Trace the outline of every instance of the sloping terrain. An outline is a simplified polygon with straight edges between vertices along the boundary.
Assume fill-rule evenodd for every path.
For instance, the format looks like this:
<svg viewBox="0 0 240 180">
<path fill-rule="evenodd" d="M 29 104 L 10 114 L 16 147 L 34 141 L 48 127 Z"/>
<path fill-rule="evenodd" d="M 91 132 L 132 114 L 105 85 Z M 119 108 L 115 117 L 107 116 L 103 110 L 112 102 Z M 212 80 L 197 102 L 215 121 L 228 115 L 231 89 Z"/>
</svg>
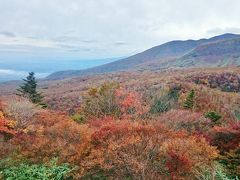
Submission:
<svg viewBox="0 0 240 180">
<path fill-rule="evenodd" d="M 56 173 L 63 171 L 69 179 L 127 179 L 130 172 L 126 172 L 126 168 L 131 168 L 131 178 L 136 179 L 229 179 L 239 179 L 240 175 L 239 151 L 240 133 L 240 69 L 236 67 L 225 68 L 205 68 L 171 69 L 162 71 L 122 72 L 72 78 L 60 80 L 39 81 L 39 91 L 44 95 L 44 101 L 48 105 L 47 109 L 42 109 L 26 99 L 13 96 L 18 85 L 13 83 L 7 83 L 0 85 L 0 136 L 3 140 L 0 144 L 0 157 L 2 161 L 0 171 L 0 180 L 2 174 L 6 177 L 18 177 L 26 172 L 31 175 L 47 167 L 53 169 L 53 173 L 44 173 L 52 177 L 58 177 Z M 57 159 L 55 164 L 49 164 L 53 158 Z M 220 178 L 215 178 L 215 174 L 220 174 Z M 173 171 L 176 178 L 171 177 Z M 23 179 L 29 179 L 25 175 Z"/>
<path fill-rule="evenodd" d="M 240 65 L 240 38 L 238 39 L 234 39 L 221 41 L 202 45 L 194 49 L 194 50 L 187 54 L 177 60 L 175 64 L 176 66 L 187 67 L 195 66 L 200 67 L 205 67 L 210 66 L 214 67 L 219 66 L 233 66 Z"/>
<path fill-rule="evenodd" d="M 132 69 L 136 69 L 140 67 L 144 68 L 148 68 L 149 65 L 155 68 L 167 68 L 172 65 L 172 61 L 181 57 L 190 52 L 196 48 L 202 45 L 215 42 L 216 43 L 226 40 L 235 39 L 240 37 L 239 35 L 231 34 L 226 34 L 218 36 L 208 39 L 193 40 L 181 41 L 172 41 L 152 48 L 140 53 L 127 58 L 110 63 L 92 68 L 84 70 L 76 70 L 62 71 L 51 74 L 47 79 L 60 79 L 70 77 L 85 75 L 104 73 L 110 72 L 123 71 Z"/>
</svg>

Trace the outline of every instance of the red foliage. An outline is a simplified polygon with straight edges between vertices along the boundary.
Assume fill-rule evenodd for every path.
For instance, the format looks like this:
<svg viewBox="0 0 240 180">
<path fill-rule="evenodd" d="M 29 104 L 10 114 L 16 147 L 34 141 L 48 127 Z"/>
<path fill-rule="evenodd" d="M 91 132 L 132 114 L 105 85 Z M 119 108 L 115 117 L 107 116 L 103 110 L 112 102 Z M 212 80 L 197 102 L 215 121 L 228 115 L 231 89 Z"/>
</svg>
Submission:
<svg viewBox="0 0 240 180">
<path fill-rule="evenodd" d="M 79 165 L 82 158 L 88 153 L 88 149 L 91 147 L 90 142 L 90 138 L 91 132 L 86 125 L 80 125 L 76 123 L 63 114 L 60 114 L 46 111 L 41 114 L 36 116 L 34 125 L 29 128 L 26 134 L 23 134 L 14 139 L 13 142 L 15 145 L 20 146 L 20 154 L 24 157 L 33 162 L 40 162 L 50 161 L 54 157 L 58 157 L 60 162 L 68 162 L 72 164 Z"/>
<path fill-rule="evenodd" d="M 192 167 L 192 163 L 190 159 L 183 154 L 180 155 L 175 153 L 175 152 L 170 151 L 166 154 L 168 154 L 168 159 L 166 163 L 166 165 L 169 171 L 172 180 L 173 179 L 177 179 L 178 175 L 181 174 L 185 173 L 190 171 Z"/>
<path fill-rule="evenodd" d="M 11 151 L 12 150 L 14 149 L 9 140 L 10 139 L 17 135 L 17 131 L 14 130 L 11 121 L 10 121 L 4 117 L 2 111 L 0 111 L 0 159 L 2 159 L 8 155 Z"/>
<path fill-rule="evenodd" d="M 152 179 L 156 178 L 161 179 L 167 178 L 168 174 L 170 173 L 173 179 L 189 178 L 190 179 L 196 176 L 195 171 L 201 171 L 206 168 L 211 169 L 213 160 L 218 156 L 215 148 L 209 146 L 207 142 L 203 138 L 199 137 L 189 136 L 184 132 L 172 131 L 158 123 L 151 125 L 152 124 L 145 125 L 137 123 L 133 123 L 128 121 L 116 121 L 109 124 L 102 124 L 101 127 L 94 132 L 91 137 L 91 141 L 93 145 L 92 152 L 87 162 L 96 162 L 90 166 L 89 172 L 96 167 L 100 167 L 105 171 L 113 172 L 112 177 L 117 179 L 130 176 L 134 179 Z"/>
<path fill-rule="evenodd" d="M 240 122 L 224 127 L 215 127 L 211 130 L 210 135 L 211 140 L 211 144 L 218 147 L 218 148 L 222 153 L 230 150 L 235 149 L 239 146 L 240 142 Z"/>
<path fill-rule="evenodd" d="M 108 124 L 108 125 L 112 124 L 115 120 L 114 117 L 110 116 L 107 116 L 100 119 L 98 118 L 93 118 L 88 121 L 89 126 L 92 128 L 99 128 L 103 126 L 104 125 Z"/>
<path fill-rule="evenodd" d="M 119 105 L 121 113 L 121 119 L 129 119 L 133 118 L 134 119 L 138 118 L 142 115 L 148 111 L 147 107 L 144 105 L 142 101 L 139 93 L 132 91 L 134 92 L 129 92 L 125 89 L 121 87 L 117 89 L 115 94 L 117 98 L 117 104 Z"/>
<path fill-rule="evenodd" d="M 211 126 L 210 125 L 210 120 L 205 118 L 201 113 L 198 113 L 185 110 L 172 110 L 158 117 L 157 118 L 156 120 L 164 124 L 168 127 L 172 129 L 179 130 L 184 130 L 190 133 L 198 134 L 202 134 L 202 133 L 207 131 Z"/>
<path fill-rule="evenodd" d="M 222 91 L 233 92 L 240 92 L 240 78 L 239 74 L 237 74 L 228 72 L 226 73 L 222 73 L 218 74 L 214 73 L 210 74 L 200 74 L 192 76 L 187 78 L 197 84 L 202 84 L 208 87 L 213 88 L 218 88 L 222 90 Z"/>
<path fill-rule="evenodd" d="M 7 135 L 5 134 L 15 135 L 16 131 L 14 131 L 10 126 L 9 128 L 9 123 L 6 119 L 2 118 L 0 118 L 0 134 L 2 134 Z"/>
</svg>

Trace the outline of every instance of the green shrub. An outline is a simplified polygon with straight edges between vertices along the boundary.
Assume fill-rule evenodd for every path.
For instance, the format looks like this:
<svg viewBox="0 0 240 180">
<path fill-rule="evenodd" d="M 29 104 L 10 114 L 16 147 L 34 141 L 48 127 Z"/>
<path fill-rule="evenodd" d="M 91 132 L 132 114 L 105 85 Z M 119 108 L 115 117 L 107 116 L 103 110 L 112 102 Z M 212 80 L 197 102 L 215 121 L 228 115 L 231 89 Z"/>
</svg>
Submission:
<svg viewBox="0 0 240 180">
<path fill-rule="evenodd" d="M 222 116 L 216 112 L 214 111 L 209 111 L 211 112 L 207 112 L 205 115 L 205 117 L 211 119 L 213 123 L 216 123 Z"/>
<path fill-rule="evenodd" d="M 168 93 L 169 99 L 174 99 L 172 100 L 178 101 L 179 97 L 179 93 L 181 89 L 181 86 L 177 85 L 176 85 L 172 87 L 171 86 L 169 92 Z"/>
<path fill-rule="evenodd" d="M 85 123 L 85 116 L 81 114 L 73 114 L 75 115 L 71 116 L 72 119 L 78 123 Z"/>
<path fill-rule="evenodd" d="M 233 111 L 235 112 L 233 112 L 235 116 L 237 119 L 238 120 L 240 120 L 240 109 L 239 108 L 235 110 Z"/>
<path fill-rule="evenodd" d="M 158 94 L 153 97 L 153 102 L 151 106 L 150 105 L 150 110 L 149 112 L 153 114 L 161 113 L 169 111 L 174 105 L 178 101 L 179 95 L 179 89 L 174 87 L 175 88 L 170 88 L 170 90 L 168 90 L 162 89 L 162 90 L 158 92 Z"/>
<path fill-rule="evenodd" d="M 227 173 L 226 173 L 224 168 L 221 165 L 217 164 L 214 170 L 214 172 L 212 172 L 208 171 L 202 174 L 200 179 L 205 180 L 213 180 L 211 179 L 218 180 L 239 180 L 238 177 L 234 176 L 236 177 L 229 177 Z"/>
<path fill-rule="evenodd" d="M 184 102 L 183 107 L 186 109 L 192 109 L 194 105 L 194 103 L 195 91 L 193 90 L 191 90 L 188 95 L 185 101 Z"/>
<path fill-rule="evenodd" d="M 167 98 L 163 98 L 165 97 L 161 98 L 158 98 L 160 99 L 155 98 L 153 103 L 150 109 L 150 113 L 154 113 L 153 114 L 166 112 L 170 109 L 171 105 Z"/>
<path fill-rule="evenodd" d="M 31 165 L 25 164 L 20 164 L 20 165 L 7 168 L 3 169 L 0 173 L 3 178 L 3 179 L 10 180 L 36 180 L 40 179 L 49 180 L 59 180 L 64 179 L 68 176 L 67 175 L 71 170 L 69 166 L 67 164 L 57 165 L 56 160 L 52 160 L 49 165 L 45 164 L 38 164 L 40 165 L 35 164 Z"/>
<path fill-rule="evenodd" d="M 231 151 L 227 152 L 221 156 L 220 155 L 219 161 L 224 167 L 226 170 L 228 175 L 232 177 L 238 176 L 236 177 L 240 178 L 240 147 L 238 147 L 238 148 L 230 150 Z"/>
<path fill-rule="evenodd" d="M 108 115 L 117 117 L 118 115 L 119 117 L 120 111 L 119 106 L 116 101 L 116 92 L 119 87 L 119 85 L 120 84 L 112 82 L 114 83 L 105 83 L 98 88 L 93 88 L 89 89 L 87 93 L 83 96 L 82 111 L 86 118 L 93 117 L 98 117 L 96 118 L 103 117 L 108 116 Z"/>
</svg>

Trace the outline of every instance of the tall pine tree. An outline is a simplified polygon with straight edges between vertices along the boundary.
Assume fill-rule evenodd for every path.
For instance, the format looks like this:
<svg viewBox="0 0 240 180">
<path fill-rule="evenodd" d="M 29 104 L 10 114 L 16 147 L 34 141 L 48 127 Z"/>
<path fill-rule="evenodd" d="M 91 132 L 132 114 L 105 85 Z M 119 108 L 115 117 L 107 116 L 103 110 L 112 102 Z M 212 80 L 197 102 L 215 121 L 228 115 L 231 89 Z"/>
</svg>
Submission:
<svg viewBox="0 0 240 180">
<path fill-rule="evenodd" d="M 46 108 L 46 104 L 44 103 L 43 102 L 43 96 L 36 90 L 37 88 L 37 82 L 35 76 L 34 77 L 35 73 L 34 72 L 30 72 L 26 79 L 23 79 L 24 83 L 17 89 L 17 95 L 27 98 L 33 103 L 42 106 L 44 108 Z"/>
</svg>

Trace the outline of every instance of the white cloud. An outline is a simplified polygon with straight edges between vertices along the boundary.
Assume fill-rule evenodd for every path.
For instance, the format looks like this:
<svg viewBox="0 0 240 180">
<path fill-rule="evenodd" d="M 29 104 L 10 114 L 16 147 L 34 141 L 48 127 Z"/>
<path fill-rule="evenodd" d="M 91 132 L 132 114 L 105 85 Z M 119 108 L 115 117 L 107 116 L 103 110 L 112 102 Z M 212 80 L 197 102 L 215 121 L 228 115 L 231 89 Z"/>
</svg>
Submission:
<svg viewBox="0 0 240 180">
<path fill-rule="evenodd" d="M 109 0 L 6 0 L 0 0 L 0 23 L 1 21 L 0 34 L 0 45 L 8 45 L 19 46 L 31 51 L 35 47 L 48 49 L 54 53 L 72 54 L 78 57 L 101 58 L 115 56 L 121 56 L 135 53 L 170 40 L 208 37 L 228 32 L 240 33 L 240 23 L 239 19 L 240 13 L 240 0 L 193 0 Z M 118 42 L 124 42 L 122 45 Z"/>
<path fill-rule="evenodd" d="M 8 75 L 12 75 L 23 76 L 27 74 L 26 72 L 22 71 L 18 71 L 7 69 L 0 69 L 0 74 L 1 76 Z"/>
<path fill-rule="evenodd" d="M 28 72 L 24 71 L 20 71 L 9 69 L 0 69 L 0 82 L 3 81 L 9 80 L 13 80 L 25 78 L 28 74 Z M 50 74 L 48 73 L 36 73 L 36 77 L 39 78 L 43 78 L 47 76 L 48 75 Z"/>
</svg>

